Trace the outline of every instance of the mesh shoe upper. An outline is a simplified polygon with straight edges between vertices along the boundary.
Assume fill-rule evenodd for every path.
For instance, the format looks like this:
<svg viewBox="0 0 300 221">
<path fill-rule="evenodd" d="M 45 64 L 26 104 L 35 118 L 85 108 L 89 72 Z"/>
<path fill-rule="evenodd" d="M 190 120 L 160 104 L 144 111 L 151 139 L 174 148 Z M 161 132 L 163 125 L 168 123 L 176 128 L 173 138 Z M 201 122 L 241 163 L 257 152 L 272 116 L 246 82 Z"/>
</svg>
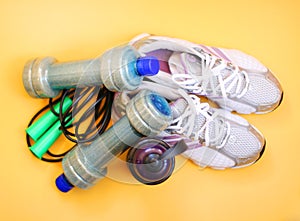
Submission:
<svg viewBox="0 0 300 221">
<path fill-rule="evenodd" d="M 193 143 L 196 139 L 199 143 L 199 146 L 194 146 L 183 154 L 192 160 L 197 164 L 203 167 L 207 166 L 212 168 L 221 169 L 235 167 L 240 167 L 252 164 L 259 158 L 260 154 L 264 147 L 265 143 L 263 136 L 251 125 L 244 119 L 227 111 L 213 108 L 208 108 L 206 113 L 198 111 L 194 119 L 194 123 L 191 123 L 187 120 L 182 120 L 180 128 L 185 128 L 181 130 L 175 127 L 179 125 L 178 124 L 175 117 L 174 122 L 176 126 L 171 125 L 167 131 L 170 134 L 176 133 L 188 138 L 185 143 Z M 188 110 L 189 104 L 181 99 L 180 99 L 171 104 L 172 110 L 176 110 L 178 114 L 178 104 L 183 111 L 179 115 L 179 117 L 183 117 Z M 168 136 L 164 135 L 164 140 L 168 143 Z M 188 132 L 189 127 L 193 127 L 192 133 Z M 206 128 L 202 129 L 206 123 Z M 186 104 L 184 108 L 183 101 Z M 173 143 L 175 141 L 174 137 L 172 141 Z M 209 116 L 204 116 L 206 114 Z"/>
<path fill-rule="evenodd" d="M 144 35 L 135 39 L 131 42 L 141 53 L 154 55 L 161 60 L 161 71 L 157 76 L 148 78 L 158 83 L 167 85 L 174 88 L 179 87 L 184 88 L 187 92 L 206 96 L 215 102 L 221 107 L 231 111 L 233 110 L 239 113 L 265 113 L 273 110 L 280 104 L 282 97 L 282 90 L 278 81 L 270 71 L 255 58 L 237 50 L 226 49 L 197 45 L 183 40 L 165 37 Z"/>
<path fill-rule="evenodd" d="M 171 100 L 176 99 L 170 103 L 173 115 L 173 123 L 157 137 L 172 145 L 182 139 L 184 139 L 189 148 L 183 155 L 202 167 L 211 167 L 216 169 L 235 168 L 253 164 L 259 158 L 264 146 L 264 139 L 260 132 L 251 125 L 244 119 L 225 110 L 212 108 L 206 103 L 201 103 L 198 97 L 194 95 L 189 95 L 182 90 L 167 91 L 167 90 L 160 91 L 162 86 L 152 83 L 144 82 L 140 89 L 146 88 L 159 91 L 166 97 Z M 118 120 L 124 113 L 124 109 L 129 100 L 138 92 L 126 91 L 116 95 L 113 106 L 112 111 L 114 121 Z"/>
</svg>

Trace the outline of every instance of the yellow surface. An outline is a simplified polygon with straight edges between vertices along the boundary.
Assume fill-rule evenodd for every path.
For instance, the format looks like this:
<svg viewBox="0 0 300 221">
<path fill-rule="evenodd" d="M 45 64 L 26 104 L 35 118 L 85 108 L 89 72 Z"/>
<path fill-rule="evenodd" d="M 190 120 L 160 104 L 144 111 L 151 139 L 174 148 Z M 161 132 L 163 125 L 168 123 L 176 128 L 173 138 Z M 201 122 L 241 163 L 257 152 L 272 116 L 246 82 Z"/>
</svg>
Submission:
<svg viewBox="0 0 300 221">
<path fill-rule="evenodd" d="M 299 71 L 300 45 L 300 2 L 296 0 L 273 1 L 269 0 L 236 1 L 232 0 L 220 1 L 196 0 L 174 1 L 102 0 L 86 1 L 57 0 L 39 1 L 35 0 L 17 1 L 1 0 L 0 5 L 0 57 L 1 143 L 0 220 L 157 220 L 244 220 L 300 221 L 300 147 L 299 143 L 300 107 L 300 75 Z M 200 170 L 189 161 L 165 183 L 157 186 L 130 185 L 106 179 L 88 191 L 76 189 L 67 194 L 60 193 L 55 189 L 54 180 L 62 171 L 61 165 L 45 163 L 35 159 L 27 149 L 24 137 L 24 130 L 30 117 L 47 102 L 29 97 L 22 87 L 21 73 L 24 64 L 29 58 L 51 55 L 62 61 L 96 57 L 107 49 L 125 42 L 142 32 L 171 36 L 209 45 L 239 49 L 256 57 L 266 65 L 272 69 L 283 85 L 285 95 L 282 105 L 274 112 L 264 115 L 244 116 L 263 133 L 267 140 L 267 149 L 261 160 L 257 164 L 244 169 L 217 171 L 210 169 Z"/>
</svg>

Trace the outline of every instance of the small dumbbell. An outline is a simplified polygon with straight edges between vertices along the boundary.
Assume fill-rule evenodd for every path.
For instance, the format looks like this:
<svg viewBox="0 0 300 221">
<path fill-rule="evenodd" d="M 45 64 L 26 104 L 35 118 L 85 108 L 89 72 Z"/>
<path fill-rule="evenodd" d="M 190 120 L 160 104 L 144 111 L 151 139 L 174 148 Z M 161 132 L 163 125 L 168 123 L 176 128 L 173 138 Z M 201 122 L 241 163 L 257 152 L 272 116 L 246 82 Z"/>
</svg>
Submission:
<svg viewBox="0 0 300 221">
<path fill-rule="evenodd" d="M 75 186 L 83 189 L 87 189 L 93 185 L 100 179 L 104 177 L 106 173 L 106 164 L 120 154 L 130 146 L 134 146 L 143 136 L 154 136 L 158 134 L 162 131 L 167 128 L 172 118 L 171 110 L 166 100 L 156 93 L 146 90 L 142 90 L 129 102 L 126 108 L 126 114 L 110 128 L 90 144 L 86 146 L 77 146 L 65 156 L 62 162 L 64 173 L 56 179 L 56 186 L 63 192 L 67 192 Z"/>
<path fill-rule="evenodd" d="M 26 90 L 32 97 L 45 98 L 53 97 L 57 96 L 62 89 L 66 89 L 79 87 L 98 86 L 103 84 L 107 88 L 112 91 L 134 90 L 139 86 L 142 80 L 143 76 L 149 76 L 157 74 L 159 70 L 159 62 L 155 57 L 149 56 L 142 57 L 131 45 L 126 45 L 113 48 L 105 52 L 101 57 L 94 59 L 79 61 L 58 63 L 55 58 L 51 57 L 39 58 L 27 62 L 23 71 L 23 83 Z"/>
</svg>

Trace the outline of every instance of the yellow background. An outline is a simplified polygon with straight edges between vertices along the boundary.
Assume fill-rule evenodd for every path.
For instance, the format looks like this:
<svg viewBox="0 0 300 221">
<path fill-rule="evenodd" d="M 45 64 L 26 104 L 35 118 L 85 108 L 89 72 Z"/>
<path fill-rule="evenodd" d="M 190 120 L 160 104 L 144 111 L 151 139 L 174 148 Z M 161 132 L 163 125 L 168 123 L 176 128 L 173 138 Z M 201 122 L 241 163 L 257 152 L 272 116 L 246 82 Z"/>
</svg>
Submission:
<svg viewBox="0 0 300 221">
<path fill-rule="evenodd" d="M 300 146 L 299 142 L 300 108 L 300 52 L 300 2 L 296 0 L 273 1 L 269 0 L 235 1 L 186 0 L 182 1 L 156 0 L 93 0 L 57 0 L 39 1 L 31 0 L 21 1 L 1 0 L 0 5 L 0 73 L 1 128 L 0 193 L 0 220 L 167 220 L 244 220 L 300 221 Z M 143 32 L 171 36 L 209 45 L 239 49 L 254 56 L 271 69 L 281 81 L 285 94 L 282 105 L 274 112 L 264 115 L 244 116 L 263 133 L 267 140 L 266 152 L 258 163 L 250 167 L 242 169 L 219 171 L 208 169 L 201 170 L 189 161 L 166 182 L 158 186 L 131 185 L 105 179 L 87 192 L 76 188 L 66 195 L 56 191 L 54 180 L 62 171 L 61 165 L 45 163 L 34 158 L 27 148 L 24 137 L 24 130 L 29 120 L 38 109 L 46 104 L 46 100 L 34 99 L 28 96 L 23 87 L 21 77 L 22 69 L 26 61 L 31 58 L 50 55 L 61 61 L 66 61 L 96 57 L 107 49 L 123 43 Z"/>
</svg>

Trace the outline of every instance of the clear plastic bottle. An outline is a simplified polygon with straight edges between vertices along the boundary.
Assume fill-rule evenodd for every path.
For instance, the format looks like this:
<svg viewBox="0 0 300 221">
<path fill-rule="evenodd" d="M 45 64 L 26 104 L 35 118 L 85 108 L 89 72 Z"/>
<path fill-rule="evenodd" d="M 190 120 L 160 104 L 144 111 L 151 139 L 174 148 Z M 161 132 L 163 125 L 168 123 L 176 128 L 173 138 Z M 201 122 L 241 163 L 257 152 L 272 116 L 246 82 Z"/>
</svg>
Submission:
<svg viewBox="0 0 300 221">
<path fill-rule="evenodd" d="M 75 186 L 84 189 L 86 189 L 94 185 L 97 181 L 105 176 L 106 172 L 106 167 L 108 163 L 130 146 L 134 146 L 143 136 L 154 136 L 165 130 L 172 120 L 172 115 L 170 107 L 165 99 L 156 93 L 146 90 L 142 90 L 130 101 L 126 108 L 126 115 L 124 116 L 110 128 L 89 145 L 85 146 L 77 146 L 65 156 L 62 163 L 63 165 L 64 173 L 56 179 L 56 184 L 59 190 L 63 192 L 67 192 Z"/>
<path fill-rule="evenodd" d="M 139 86 L 144 76 L 151 76 L 157 74 L 159 70 L 159 62 L 154 56 L 148 56 L 142 57 L 140 53 L 132 46 L 128 45 L 123 45 L 111 49 L 107 51 L 100 57 L 93 59 L 79 61 L 65 62 L 56 62 L 56 59 L 52 57 L 37 58 L 29 61 L 26 64 L 23 71 L 23 83 L 26 90 L 31 97 L 46 98 L 57 96 L 62 89 L 66 89 L 79 87 L 96 86 L 104 84 L 106 88 L 112 91 L 134 90 Z"/>
</svg>

